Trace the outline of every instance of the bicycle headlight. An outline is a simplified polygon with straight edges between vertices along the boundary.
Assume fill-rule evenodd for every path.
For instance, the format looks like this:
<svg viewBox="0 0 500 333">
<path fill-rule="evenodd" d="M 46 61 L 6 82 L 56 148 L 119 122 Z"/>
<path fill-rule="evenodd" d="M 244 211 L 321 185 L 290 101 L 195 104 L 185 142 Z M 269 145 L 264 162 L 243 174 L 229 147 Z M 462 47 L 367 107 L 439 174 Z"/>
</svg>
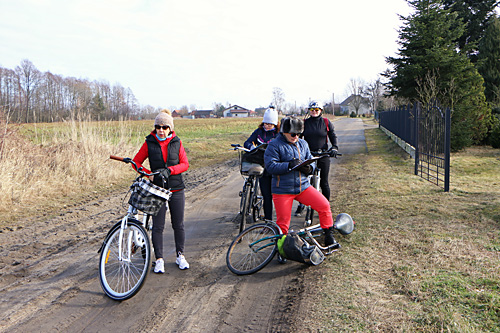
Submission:
<svg viewBox="0 0 500 333">
<path fill-rule="evenodd" d="M 337 215 L 334 224 L 334 228 L 339 231 L 342 235 L 347 235 L 351 233 L 353 231 L 354 227 L 354 223 L 350 215 L 349 215 L 345 213 L 342 213 Z"/>
</svg>

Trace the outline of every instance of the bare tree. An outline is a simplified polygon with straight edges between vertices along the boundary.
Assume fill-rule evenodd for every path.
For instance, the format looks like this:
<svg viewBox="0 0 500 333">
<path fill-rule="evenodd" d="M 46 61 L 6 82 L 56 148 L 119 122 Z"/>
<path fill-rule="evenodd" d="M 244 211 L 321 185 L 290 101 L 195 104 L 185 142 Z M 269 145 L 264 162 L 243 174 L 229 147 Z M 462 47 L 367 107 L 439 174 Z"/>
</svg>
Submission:
<svg viewBox="0 0 500 333">
<path fill-rule="evenodd" d="M 432 101 L 436 100 L 439 94 L 438 81 L 438 76 L 437 72 L 433 70 L 432 72 L 428 71 L 425 75 L 425 77 L 418 77 L 416 80 L 417 85 L 416 89 L 420 102 L 425 106 L 429 105 Z"/>
<path fill-rule="evenodd" d="M 32 107 L 32 99 L 37 88 L 41 78 L 41 74 L 39 70 L 34 66 L 32 62 L 26 59 L 21 60 L 21 65 L 16 67 L 15 71 L 18 76 L 20 91 L 19 91 L 24 97 L 24 102 L 26 114 L 25 122 L 30 122 L 30 111 L 33 110 L 33 115 L 31 119 L 34 123 L 37 121 L 35 112 L 35 108 Z"/>
<path fill-rule="evenodd" d="M 352 97 L 351 104 L 354 108 L 356 113 L 356 116 L 359 116 L 359 110 L 361 106 L 363 101 L 363 97 L 365 86 L 365 85 L 363 81 L 364 80 L 351 78 L 350 80 L 349 89 Z"/>
<path fill-rule="evenodd" d="M 284 105 L 285 100 L 284 96 L 285 96 L 281 88 L 277 87 L 274 87 L 272 92 L 273 96 L 272 103 L 278 112 L 282 112 L 283 111 L 282 109 Z"/>
<path fill-rule="evenodd" d="M 379 77 L 376 80 L 371 83 L 368 84 L 366 88 L 366 94 L 369 100 L 372 112 L 376 111 L 380 104 L 383 96 L 384 90 L 383 85 Z"/>
</svg>

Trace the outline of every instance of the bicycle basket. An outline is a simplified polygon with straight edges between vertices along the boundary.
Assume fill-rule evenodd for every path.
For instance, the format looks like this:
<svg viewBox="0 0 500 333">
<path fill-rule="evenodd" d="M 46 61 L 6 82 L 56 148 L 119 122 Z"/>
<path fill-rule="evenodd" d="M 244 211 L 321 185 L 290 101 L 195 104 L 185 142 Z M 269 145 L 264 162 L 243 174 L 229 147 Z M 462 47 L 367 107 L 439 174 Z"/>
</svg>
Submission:
<svg viewBox="0 0 500 333">
<path fill-rule="evenodd" d="M 242 152 L 240 156 L 240 171 L 242 175 L 246 175 L 253 174 L 258 176 L 262 175 L 263 171 L 264 163 L 264 155 L 265 149 L 257 148 L 249 152 Z"/>
<path fill-rule="evenodd" d="M 145 213 L 153 216 L 157 214 L 161 207 L 163 203 L 170 199 L 171 193 L 169 190 L 163 188 L 153 184 L 147 179 L 140 178 L 133 183 L 130 188 L 131 194 L 128 203 L 139 210 Z"/>
</svg>

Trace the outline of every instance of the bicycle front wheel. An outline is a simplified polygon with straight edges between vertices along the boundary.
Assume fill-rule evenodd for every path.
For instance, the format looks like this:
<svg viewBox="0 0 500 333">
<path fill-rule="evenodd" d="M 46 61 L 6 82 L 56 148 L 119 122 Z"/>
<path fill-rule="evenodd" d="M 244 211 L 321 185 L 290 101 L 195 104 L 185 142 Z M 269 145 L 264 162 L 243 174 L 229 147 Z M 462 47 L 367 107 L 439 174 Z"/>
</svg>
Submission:
<svg viewBox="0 0 500 333">
<path fill-rule="evenodd" d="M 238 275 L 245 275 L 255 273 L 267 265 L 272 259 L 277 251 L 276 242 L 279 233 L 276 227 L 270 224 L 266 224 L 262 223 L 251 226 L 238 235 L 231 244 L 227 252 L 226 261 L 228 268 L 234 273 Z"/>
<path fill-rule="evenodd" d="M 151 260 L 151 248 L 148 234 L 141 224 L 137 221 L 129 221 L 121 236 L 121 223 L 117 223 L 110 232 L 100 256 L 99 271 L 100 283 L 105 293 L 112 299 L 122 301 L 130 298 L 136 294 L 142 287 L 148 274 Z"/>
</svg>

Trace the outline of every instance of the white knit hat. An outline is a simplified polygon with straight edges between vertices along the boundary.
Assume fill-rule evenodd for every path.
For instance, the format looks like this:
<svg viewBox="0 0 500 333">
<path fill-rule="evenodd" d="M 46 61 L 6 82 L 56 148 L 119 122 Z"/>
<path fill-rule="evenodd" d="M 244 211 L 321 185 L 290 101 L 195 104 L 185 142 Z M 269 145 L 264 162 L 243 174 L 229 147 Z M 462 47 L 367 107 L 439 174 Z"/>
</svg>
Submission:
<svg viewBox="0 0 500 333">
<path fill-rule="evenodd" d="M 268 123 L 276 125 L 278 124 L 278 115 L 277 111 L 273 108 L 268 108 L 265 112 L 263 118 L 263 123 Z"/>
<path fill-rule="evenodd" d="M 173 131 L 174 131 L 174 125 L 173 118 L 171 115 L 170 111 L 166 109 L 164 109 L 156 116 L 154 125 L 165 125 L 169 126 L 170 130 Z"/>
</svg>

